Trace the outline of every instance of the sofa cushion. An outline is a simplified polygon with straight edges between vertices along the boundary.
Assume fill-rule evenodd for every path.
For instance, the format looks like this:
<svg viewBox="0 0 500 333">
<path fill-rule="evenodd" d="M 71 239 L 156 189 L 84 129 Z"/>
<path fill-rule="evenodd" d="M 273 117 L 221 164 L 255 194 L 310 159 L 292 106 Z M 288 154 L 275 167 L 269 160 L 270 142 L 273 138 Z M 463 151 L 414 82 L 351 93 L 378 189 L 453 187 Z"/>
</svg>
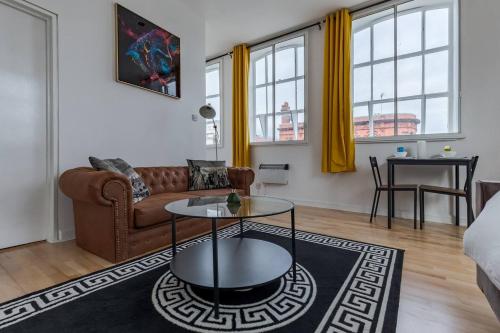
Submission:
<svg viewBox="0 0 500 333">
<path fill-rule="evenodd" d="M 96 157 L 90 156 L 89 159 L 90 164 L 97 170 L 102 171 L 102 170 L 115 172 L 127 176 L 132 185 L 133 197 L 133 202 L 136 203 L 150 196 L 149 190 L 140 176 L 127 162 L 122 159 L 118 158 L 112 159 L 106 159 L 102 160 Z"/>
<path fill-rule="evenodd" d="M 187 159 L 187 162 L 189 170 L 189 191 L 198 190 L 207 190 L 212 189 L 225 188 L 230 186 L 227 169 L 225 166 L 225 161 L 216 161 L 194 160 Z"/>
<path fill-rule="evenodd" d="M 183 193 L 197 196 L 219 196 L 228 195 L 233 190 L 230 188 L 223 188 L 221 189 L 203 190 L 199 190 L 186 192 Z M 240 189 L 236 189 L 236 192 L 240 195 L 244 195 L 244 190 Z"/>
<path fill-rule="evenodd" d="M 160 193 L 149 197 L 134 205 L 134 221 L 135 227 L 140 228 L 147 227 L 167 221 L 171 219 L 172 215 L 165 210 L 164 207 L 167 203 L 178 200 L 197 197 L 199 195 L 194 195 L 186 193 Z"/>
</svg>

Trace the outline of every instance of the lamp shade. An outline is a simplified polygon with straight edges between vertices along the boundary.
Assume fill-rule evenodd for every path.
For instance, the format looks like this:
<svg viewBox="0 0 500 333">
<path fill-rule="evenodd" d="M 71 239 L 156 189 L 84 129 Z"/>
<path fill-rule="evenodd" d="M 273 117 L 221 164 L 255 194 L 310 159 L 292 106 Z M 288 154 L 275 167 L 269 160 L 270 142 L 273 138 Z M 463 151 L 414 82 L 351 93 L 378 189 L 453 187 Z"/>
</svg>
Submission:
<svg viewBox="0 0 500 333">
<path fill-rule="evenodd" d="M 203 106 L 199 109 L 199 113 L 203 118 L 207 119 L 211 119 L 215 118 L 216 114 L 216 112 L 214 108 L 209 104 Z"/>
</svg>

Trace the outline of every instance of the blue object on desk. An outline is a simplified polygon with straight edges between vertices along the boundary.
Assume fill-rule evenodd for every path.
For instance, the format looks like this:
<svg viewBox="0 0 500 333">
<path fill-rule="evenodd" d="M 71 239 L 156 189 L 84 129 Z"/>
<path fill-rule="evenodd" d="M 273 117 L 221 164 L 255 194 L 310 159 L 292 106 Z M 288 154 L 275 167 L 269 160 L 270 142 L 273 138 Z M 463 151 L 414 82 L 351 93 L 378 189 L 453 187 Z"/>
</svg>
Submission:
<svg viewBox="0 0 500 333">
<path fill-rule="evenodd" d="M 397 152 L 405 152 L 405 147 L 397 147 Z"/>
</svg>

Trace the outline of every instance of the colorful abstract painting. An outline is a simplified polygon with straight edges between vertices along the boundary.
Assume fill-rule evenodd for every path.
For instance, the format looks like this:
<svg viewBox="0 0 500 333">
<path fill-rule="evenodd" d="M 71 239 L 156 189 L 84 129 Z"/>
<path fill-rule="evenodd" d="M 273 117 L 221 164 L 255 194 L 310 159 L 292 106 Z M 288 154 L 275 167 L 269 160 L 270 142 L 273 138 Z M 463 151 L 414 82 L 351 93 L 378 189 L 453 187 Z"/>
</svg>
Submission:
<svg viewBox="0 0 500 333">
<path fill-rule="evenodd" d="M 117 56 L 117 81 L 136 86 L 176 98 L 180 98 L 180 39 L 176 36 L 143 18 L 118 4 L 116 4 Z"/>
</svg>

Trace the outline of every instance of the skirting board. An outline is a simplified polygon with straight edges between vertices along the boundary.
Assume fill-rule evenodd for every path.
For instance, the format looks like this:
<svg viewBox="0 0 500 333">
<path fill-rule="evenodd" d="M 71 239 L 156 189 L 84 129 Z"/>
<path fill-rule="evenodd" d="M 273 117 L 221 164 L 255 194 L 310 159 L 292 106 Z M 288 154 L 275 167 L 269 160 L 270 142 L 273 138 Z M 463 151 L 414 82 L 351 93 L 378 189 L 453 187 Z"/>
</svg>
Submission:
<svg viewBox="0 0 500 333">
<path fill-rule="evenodd" d="M 350 212 L 370 214 L 371 207 L 365 207 L 356 205 L 340 204 L 328 202 L 311 201 L 294 198 L 280 197 L 294 202 L 296 205 L 300 205 L 312 207 L 332 209 Z M 451 215 L 432 215 L 426 214 L 425 220 L 429 222 L 434 222 L 446 224 L 455 224 L 455 217 Z M 411 212 L 399 210 L 395 209 L 395 214 L 397 218 L 413 219 L 413 211 Z M 387 209 L 381 205 L 379 205 L 377 216 L 387 216 Z M 460 217 L 460 226 L 467 226 L 467 221 L 466 217 Z M 418 214 L 417 217 L 418 220 Z"/>
</svg>

